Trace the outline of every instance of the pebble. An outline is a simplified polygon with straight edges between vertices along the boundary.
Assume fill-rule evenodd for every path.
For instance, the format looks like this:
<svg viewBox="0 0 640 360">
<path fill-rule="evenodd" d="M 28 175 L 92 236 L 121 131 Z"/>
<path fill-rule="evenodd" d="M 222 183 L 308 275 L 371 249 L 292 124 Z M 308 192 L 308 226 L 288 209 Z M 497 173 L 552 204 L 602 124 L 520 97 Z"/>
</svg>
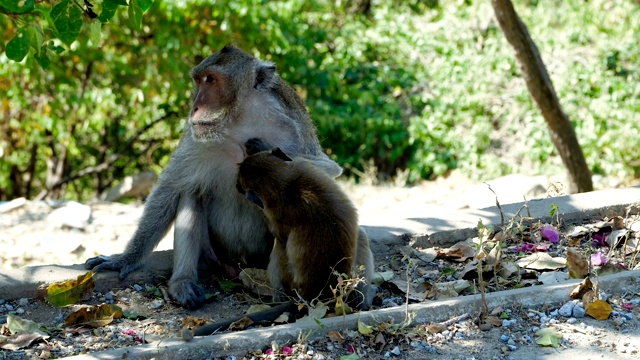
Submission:
<svg viewBox="0 0 640 360">
<path fill-rule="evenodd" d="M 572 315 L 573 310 L 575 306 L 575 305 L 572 301 L 564 304 L 558 311 L 558 313 L 562 316 L 567 317 L 571 317 Z"/>
<path fill-rule="evenodd" d="M 6 300 L 4 299 L 0 299 L 0 305 L 4 305 Z"/>
<path fill-rule="evenodd" d="M 514 340 L 513 339 L 509 339 L 507 342 L 508 346 L 509 345 L 515 346 L 516 344 Z"/>
<path fill-rule="evenodd" d="M 532 338 L 528 335 L 524 335 L 522 338 L 522 341 L 527 343 L 531 343 L 532 342 Z"/>
<path fill-rule="evenodd" d="M 624 317 L 618 317 L 613 320 L 612 319 L 612 323 L 616 326 L 620 326 L 622 325 L 626 322 L 626 318 Z"/>
<path fill-rule="evenodd" d="M 15 307 L 9 304 L 5 304 L 5 307 L 7 311 L 14 311 L 15 308 L 13 308 Z"/>
<path fill-rule="evenodd" d="M 502 327 L 508 327 L 517 323 L 517 320 L 515 319 L 507 320 L 509 319 L 504 319 L 502 322 Z"/>
<path fill-rule="evenodd" d="M 158 309 L 163 307 L 165 303 L 164 300 L 160 299 L 156 299 L 151 302 L 150 307 L 153 309 Z"/>
<path fill-rule="evenodd" d="M 559 313 L 559 311 L 557 310 L 553 310 L 555 311 L 551 311 L 549 314 L 550 317 L 557 317 Z"/>
<path fill-rule="evenodd" d="M 385 358 L 389 358 L 391 357 L 391 353 L 387 351 L 384 355 Z"/>
<path fill-rule="evenodd" d="M 400 350 L 398 346 L 394 347 L 391 351 L 392 354 L 398 356 L 401 354 Z"/>
<path fill-rule="evenodd" d="M 575 317 L 572 317 L 568 318 L 566 322 L 569 324 L 573 324 L 577 322 L 577 319 Z"/>
<path fill-rule="evenodd" d="M 114 296 L 113 292 L 110 291 L 104 295 L 104 298 L 107 300 L 114 300 Z"/>
<path fill-rule="evenodd" d="M 514 351 L 517 350 L 517 346 L 515 345 L 508 344 L 507 347 L 510 351 Z"/>
<path fill-rule="evenodd" d="M 20 307 L 21 308 L 16 309 L 16 314 L 20 315 L 25 313 L 25 310 L 24 309 Z"/>
<path fill-rule="evenodd" d="M 640 305 L 640 298 L 637 298 L 630 300 L 631 304 L 634 305 Z M 1 299 L 0 300 L 0 304 L 1 304 L 5 301 Z"/>
<path fill-rule="evenodd" d="M 29 299 L 25 298 L 20 298 L 18 302 L 18 306 L 23 306 L 21 307 L 28 306 L 29 302 Z"/>
<path fill-rule="evenodd" d="M 499 340 L 504 343 L 507 343 L 505 342 L 509 341 L 509 336 L 503 334 L 503 336 L 502 334 Z"/>
<path fill-rule="evenodd" d="M 537 314 L 532 312 L 528 312 L 530 313 L 527 313 L 527 316 L 530 318 L 538 318 Z"/>
<path fill-rule="evenodd" d="M 622 315 L 628 320 L 632 320 L 634 319 L 634 315 L 631 313 L 623 313 Z"/>
<path fill-rule="evenodd" d="M 592 333 L 595 333 L 596 330 L 595 329 L 593 326 L 587 326 L 585 329 L 586 332 L 594 334 Z"/>
<path fill-rule="evenodd" d="M 584 318 L 586 314 L 584 307 L 580 306 L 575 306 L 572 311 L 572 313 L 573 317 L 578 319 L 580 318 Z"/>
<path fill-rule="evenodd" d="M 144 287 L 140 286 L 142 285 L 134 284 L 133 287 L 136 291 L 140 291 L 144 290 Z"/>
<path fill-rule="evenodd" d="M 410 346 L 415 348 L 420 346 L 421 344 L 421 342 L 416 340 L 410 342 Z"/>
</svg>

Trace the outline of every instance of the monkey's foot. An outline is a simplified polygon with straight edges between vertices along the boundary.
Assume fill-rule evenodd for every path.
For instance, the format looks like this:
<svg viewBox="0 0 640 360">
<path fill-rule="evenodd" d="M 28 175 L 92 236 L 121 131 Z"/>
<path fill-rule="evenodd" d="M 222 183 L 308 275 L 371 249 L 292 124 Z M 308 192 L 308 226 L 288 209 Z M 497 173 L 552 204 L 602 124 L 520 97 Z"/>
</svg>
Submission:
<svg viewBox="0 0 640 360">
<path fill-rule="evenodd" d="M 130 273 L 134 271 L 140 267 L 140 263 L 131 263 L 124 260 L 119 255 L 110 256 L 101 255 L 88 259 L 85 263 L 85 268 L 91 270 L 95 272 L 99 272 L 105 270 L 118 271 L 120 272 L 119 277 L 121 279 L 125 279 Z"/>
<path fill-rule="evenodd" d="M 199 286 L 189 279 L 171 279 L 169 283 L 169 292 L 176 301 L 183 306 L 189 309 L 196 309 L 202 306 L 205 300 L 205 291 Z"/>
</svg>

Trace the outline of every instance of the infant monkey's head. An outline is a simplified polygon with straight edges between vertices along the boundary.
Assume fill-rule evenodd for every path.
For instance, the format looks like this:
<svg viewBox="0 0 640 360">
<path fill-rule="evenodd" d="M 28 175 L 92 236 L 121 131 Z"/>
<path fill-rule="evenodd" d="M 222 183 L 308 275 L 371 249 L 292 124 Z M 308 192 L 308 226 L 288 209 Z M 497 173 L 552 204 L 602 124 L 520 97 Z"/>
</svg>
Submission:
<svg viewBox="0 0 640 360">
<path fill-rule="evenodd" d="M 248 156 L 239 166 L 238 176 L 237 180 L 236 187 L 240 193 L 246 195 L 246 198 L 261 208 L 270 207 L 274 207 L 282 197 L 282 194 L 286 186 L 288 176 L 291 171 L 291 165 L 292 159 L 278 148 L 270 150 L 262 151 Z"/>
</svg>

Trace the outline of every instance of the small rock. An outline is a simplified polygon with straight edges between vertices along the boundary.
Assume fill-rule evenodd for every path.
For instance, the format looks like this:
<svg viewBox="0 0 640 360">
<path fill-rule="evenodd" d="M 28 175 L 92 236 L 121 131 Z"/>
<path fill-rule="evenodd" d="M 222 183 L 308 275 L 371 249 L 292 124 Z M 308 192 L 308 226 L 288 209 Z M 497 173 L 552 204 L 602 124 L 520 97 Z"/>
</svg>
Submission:
<svg viewBox="0 0 640 360">
<path fill-rule="evenodd" d="M 402 353 L 401 352 L 398 346 L 394 347 L 391 351 L 392 354 L 398 356 Z"/>
<path fill-rule="evenodd" d="M 634 319 L 634 315 L 631 313 L 623 313 L 625 314 L 621 314 L 628 320 L 632 320 Z"/>
<path fill-rule="evenodd" d="M 575 305 L 573 302 L 566 302 L 558 311 L 558 313 L 562 316 L 567 317 L 571 317 L 572 315 L 573 307 L 574 309 Z"/>
<path fill-rule="evenodd" d="M 557 317 L 559 313 L 559 311 L 557 310 L 553 310 L 555 311 L 551 311 L 549 314 L 549 317 Z"/>
<path fill-rule="evenodd" d="M 385 358 L 389 358 L 391 357 L 391 353 L 387 351 L 384 355 Z"/>
<path fill-rule="evenodd" d="M 0 299 L 0 305 L 4 305 L 5 303 L 5 299 Z"/>
<path fill-rule="evenodd" d="M 13 311 L 15 310 L 14 306 L 13 306 L 9 304 L 5 304 L 5 307 L 7 311 Z"/>
<path fill-rule="evenodd" d="M 499 340 L 504 343 L 507 343 L 505 342 L 509 341 L 509 336 L 503 334 L 503 336 L 502 334 Z"/>
<path fill-rule="evenodd" d="M 21 308 L 17 308 L 16 310 L 16 314 L 20 315 L 25 313 L 25 310 L 24 309 L 20 307 Z"/>
<path fill-rule="evenodd" d="M 510 351 L 515 351 L 517 350 L 517 346 L 515 345 L 508 344 L 507 347 Z"/>
<path fill-rule="evenodd" d="M 164 300 L 160 299 L 156 299 L 151 302 L 150 307 L 153 309 L 158 309 L 163 307 L 165 303 Z"/>
<path fill-rule="evenodd" d="M 19 298 L 18 305 L 21 306 L 27 306 L 29 304 L 29 300 L 26 298 L 21 298 L 20 300 Z"/>
<path fill-rule="evenodd" d="M 138 284 L 134 284 L 133 287 L 136 291 L 140 291 L 144 290 L 144 286 L 143 288 L 142 286 Z"/>
<path fill-rule="evenodd" d="M 410 342 L 410 346 L 415 348 L 421 345 L 421 343 L 422 342 L 418 341 L 415 340 Z"/>
<path fill-rule="evenodd" d="M 572 313 L 573 317 L 578 319 L 586 317 L 585 316 L 586 312 L 583 306 L 575 306 L 572 311 Z"/>
<path fill-rule="evenodd" d="M 630 299 L 630 303 L 635 306 L 640 305 L 640 300 L 639 298 L 635 298 L 631 300 Z M 0 304 L 2 304 L 3 299 L 2 301 L 0 298 Z"/>
<path fill-rule="evenodd" d="M 577 322 L 577 319 L 575 317 L 572 317 L 568 318 L 566 322 L 569 324 L 573 324 Z"/>
<path fill-rule="evenodd" d="M 626 318 L 624 317 L 618 317 L 611 321 L 616 326 L 621 326 L 626 322 Z"/>
<path fill-rule="evenodd" d="M 92 211 L 90 206 L 81 204 L 77 202 L 71 201 L 66 204 L 66 205 L 51 212 L 47 217 L 47 221 L 53 225 L 59 227 L 68 227 L 80 229 L 85 229 L 91 218 Z"/>
<path fill-rule="evenodd" d="M 512 345 L 515 346 L 516 344 L 514 340 L 513 339 L 509 339 L 507 342 L 508 345 Z"/>
<path fill-rule="evenodd" d="M 585 329 L 585 331 L 592 334 L 595 333 L 596 330 L 595 329 L 593 326 L 587 326 Z"/>
<path fill-rule="evenodd" d="M 114 300 L 114 296 L 113 292 L 110 291 L 104 295 L 105 300 L 111 301 Z"/>
</svg>

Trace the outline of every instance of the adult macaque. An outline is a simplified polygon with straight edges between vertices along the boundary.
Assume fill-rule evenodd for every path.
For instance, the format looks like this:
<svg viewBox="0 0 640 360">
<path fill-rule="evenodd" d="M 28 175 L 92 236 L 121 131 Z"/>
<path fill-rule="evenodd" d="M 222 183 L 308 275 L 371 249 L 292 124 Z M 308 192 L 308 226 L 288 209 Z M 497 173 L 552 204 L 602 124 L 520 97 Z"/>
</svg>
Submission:
<svg viewBox="0 0 640 360">
<path fill-rule="evenodd" d="M 198 308 L 204 301 L 204 290 L 197 284 L 199 260 L 218 268 L 227 276 L 234 277 L 239 273 L 239 267 L 266 267 L 273 247 L 273 238 L 259 209 L 245 199 L 235 188 L 239 163 L 245 158 L 244 145 L 250 138 L 259 138 L 270 147 L 279 147 L 295 158 L 305 158 L 333 178 L 341 174 L 341 168 L 324 154 L 319 144 L 314 126 L 301 99 L 279 76 L 274 65 L 257 59 L 235 47 L 228 45 L 192 69 L 190 73 L 195 85 L 194 99 L 188 122 L 179 145 L 148 198 L 138 228 L 122 254 L 90 258 L 86 262 L 86 268 L 96 270 L 118 270 L 122 279 L 140 266 L 175 222 L 173 273 L 169 283 L 169 292 L 177 302 L 189 308 Z"/>
<path fill-rule="evenodd" d="M 318 298 L 324 301 L 333 297 L 332 290 L 338 283 L 336 274 L 346 274 L 349 279 L 356 276 L 360 267 L 364 267 L 365 282 L 360 287 L 359 306 L 367 309 L 372 303 L 369 289 L 373 270 L 373 260 L 366 233 L 359 229 L 357 210 L 339 185 L 310 162 L 303 159 L 292 159 L 278 148 L 268 151 L 261 151 L 264 147 L 255 138 L 247 144 L 248 157 L 240 164 L 237 184 L 238 190 L 263 211 L 275 240 L 268 267 L 269 278 L 277 300 L 282 300 L 284 295 L 301 297 L 308 301 Z"/>
</svg>

